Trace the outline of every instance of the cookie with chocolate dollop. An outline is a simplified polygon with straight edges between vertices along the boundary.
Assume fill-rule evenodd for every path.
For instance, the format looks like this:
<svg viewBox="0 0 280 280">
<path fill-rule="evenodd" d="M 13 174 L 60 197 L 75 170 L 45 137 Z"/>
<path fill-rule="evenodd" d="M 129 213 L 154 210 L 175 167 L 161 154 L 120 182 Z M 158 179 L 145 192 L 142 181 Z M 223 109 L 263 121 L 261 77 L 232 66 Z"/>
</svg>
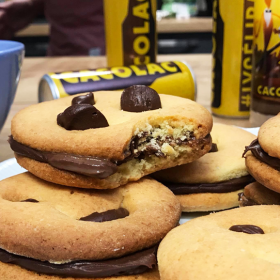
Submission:
<svg viewBox="0 0 280 280">
<path fill-rule="evenodd" d="M 130 181 L 136 181 L 148 174 L 166 168 L 193 161 L 205 154 L 211 149 L 211 140 L 210 133 L 212 126 L 212 118 L 209 112 L 200 105 L 190 100 L 178 97 L 159 94 L 154 90 L 142 85 L 126 88 L 123 93 L 119 91 L 105 91 L 71 96 L 30 106 L 17 114 L 12 121 L 10 144 L 20 165 L 35 175 L 45 180 L 62 185 L 84 188 L 107 189 L 113 189 L 125 184 Z"/>
<path fill-rule="evenodd" d="M 233 209 L 193 219 L 177 227 L 170 231 L 160 244 L 158 251 L 158 262 L 160 277 L 161 280 L 181 280 L 185 279 L 192 280 L 235 280 L 239 279 L 254 280 L 278 280 L 280 272 L 279 260 L 280 258 L 279 242 L 280 236 L 280 206 L 273 205 L 261 205 L 256 206 Z"/>
<path fill-rule="evenodd" d="M 0 182 L 0 280 L 18 279 L 25 280 L 58 280 L 62 279 L 115 280 L 158 280 L 156 255 L 158 244 L 170 230 L 177 225 L 181 214 L 180 204 L 174 195 L 165 186 L 150 178 L 144 178 L 113 190 L 91 190 L 72 188 L 50 183 L 37 178 L 30 173 L 23 173 Z"/>
<path fill-rule="evenodd" d="M 238 195 L 244 187 L 254 180 L 246 170 L 245 161 L 242 157 L 242 153 L 246 144 L 254 139 L 254 135 L 242 129 L 228 125 L 218 124 L 214 124 L 211 134 L 213 143 L 211 151 L 199 159 L 191 163 L 160 171 L 152 175 L 154 177 L 172 190 L 175 195 L 179 198 L 184 212 L 209 211 L 228 209 L 238 206 Z"/>
</svg>

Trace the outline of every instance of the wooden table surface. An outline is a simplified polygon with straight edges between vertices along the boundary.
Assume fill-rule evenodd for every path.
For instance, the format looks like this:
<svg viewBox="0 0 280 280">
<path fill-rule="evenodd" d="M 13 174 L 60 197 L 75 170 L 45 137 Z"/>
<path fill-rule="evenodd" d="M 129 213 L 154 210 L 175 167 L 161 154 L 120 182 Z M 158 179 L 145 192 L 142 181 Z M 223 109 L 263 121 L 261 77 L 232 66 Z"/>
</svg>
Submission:
<svg viewBox="0 0 280 280">
<path fill-rule="evenodd" d="M 199 32 L 212 32 L 212 17 L 193 17 L 188 19 L 162 19 L 157 22 L 157 33 L 176 33 Z M 49 36 L 50 32 L 50 27 L 48 23 L 33 23 L 16 33 L 16 36 L 26 37 L 35 36 Z"/>
<path fill-rule="evenodd" d="M 1 132 L 0 133 L 0 162 L 6 159 L 13 157 L 13 153 L 7 143 L 8 135 L 10 135 L 10 125 L 12 117 L 20 110 L 32 104 L 37 103 L 38 89 L 38 84 L 41 77 L 46 73 L 55 71 L 58 72 L 62 71 L 94 68 L 107 66 L 105 57 L 61 57 L 59 58 L 26 58 L 23 63 L 22 72 L 16 96 L 7 119 Z M 194 71 L 197 81 L 198 88 L 197 101 L 205 107 L 210 110 L 211 88 L 211 55 L 207 54 L 203 55 L 168 55 L 158 56 L 158 61 L 181 60 L 187 61 Z M 246 127 L 250 127 L 249 120 L 241 120 L 227 119 L 214 117 L 214 121 L 222 123 L 231 124 Z"/>
</svg>

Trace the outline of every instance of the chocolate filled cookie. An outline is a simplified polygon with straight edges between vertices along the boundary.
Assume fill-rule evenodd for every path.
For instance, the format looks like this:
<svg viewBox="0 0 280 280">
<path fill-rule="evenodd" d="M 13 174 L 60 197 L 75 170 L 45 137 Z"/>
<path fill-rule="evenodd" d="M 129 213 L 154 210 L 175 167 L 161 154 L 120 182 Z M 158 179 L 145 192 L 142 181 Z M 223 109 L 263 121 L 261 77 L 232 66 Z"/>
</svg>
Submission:
<svg viewBox="0 0 280 280">
<path fill-rule="evenodd" d="M 245 161 L 242 157 L 242 153 L 245 145 L 256 136 L 242 129 L 228 125 L 218 124 L 214 124 L 211 134 L 213 143 L 211 151 L 199 159 L 191 163 L 156 172 L 153 177 L 168 187 L 179 198 L 184 212 L 208 211 L 221 210 L 238 206 L 238 195 L 244 187 L 254 180 L 246 170 Z"/>
<path fill-rule="evenodd" d="M 83 188 L 112 189 L 131 181 L 135 181 L 148 174 L 166 168 L 193 161 L 208 152 L 211 147 L 211 140 L 210 133 L 212 126 L 212 118 L 209 112 L 201 106 L 190 100 L 168 95 L 162 95 L 145 86 L 133 86 L 123 92 L 107 91 L 78 95 L 33 105 L 19 112 L 12 120 L 12 134 L 9 141 L 19 164 L 35 175 L 45 180 L 64 185 Z"/>
<path fill-rule="evenodd" d="M 245 187 L 243 192 L 239 194 L 239 205 L 242 207 L 246 206 L 259 205 L 280 205 L 280 193 L 278 193 L 269 189 L 262 185 L 258 182 L 253 182 Z"/>
<path fill-rule="evenodd" d="M 244 157 L 246 158 L 246 165 L 249 172 L 259 183 L 273 191 L 280 193 L 280 143 L 278 140 L 280 136 L 280 114 L 270 119 L 263 124 L 260 128 L 257 139 L 250 143 L 252 144 L 247 143 L 247 146 L 244 153 Z"/>
<path fill-rule="evenodd" d="M 221 212 L 194 219 L 170 231 L 160 244 L 158 251 L 158 263 L 161 280 L 206 280 L 235 280 L 239 279 L 254 280 L 265 280 L 263 279 L 275 280 L 279 279 L 280 269 L 280 250 L 278 245 L 280 236 L 280 206 L 269 206 L 261 205 L 234 209 Z"/>
<path fill-rule="evenodd" d="M 43 181 L 29 173 L 25 173 L 0 181 L 0 280 L 18 279 L 25 280 L 49 279 L 53 280 L 64 279 L 122 279 L 126 280 L 141 279 L 158 279 L 156 255 L 158 244 L 167 233 L 178 224 L 180 216 L 180 205 L 175 196 L 165 187 L 156 181 L 148 178 L 144 178 L 138 181 L 116 189 L 103 191 L 95 190 L 85 190 L 66 187 Z"/>
</svg>

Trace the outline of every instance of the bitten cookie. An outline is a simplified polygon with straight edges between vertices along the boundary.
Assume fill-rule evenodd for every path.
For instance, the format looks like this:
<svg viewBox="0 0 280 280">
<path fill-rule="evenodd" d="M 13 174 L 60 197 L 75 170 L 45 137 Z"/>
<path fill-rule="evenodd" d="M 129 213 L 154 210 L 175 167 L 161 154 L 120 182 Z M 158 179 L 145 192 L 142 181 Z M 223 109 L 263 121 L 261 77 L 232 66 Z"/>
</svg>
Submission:
<svg viewBox="0 0 280 280">
<path fill-rule="evenodd" d="M 221 210 L 231 208 L 238 206 L 238 194 L 243 187 L 254 180 L 248 173 L 245 166 L 245 161 L 242 157 L 242 153 L 246 144 L 254 139 L 254 135 L 242 129 L 228 125 L 218 124 L 214 124 L 211 134 L 212 138 L 213 146 L 210 152 L 199 159 L 191 163 L 160 171 L 153 174 L 153 177 L 171 189 L 179 199 L 184 212 L 207 211 Z"/>
<path fill-rule="evenodd" d="M 170 230 L 177 225 L 181 214 L 180 205 L 178 201 L 171 191 L 153 179 L 145 178 L 117 189 L 104 191 L 94 190 L 85 190 L 60 186 L 47 182 L 35 177 L 29 173 L 25 173 L 0 181 L 0 280 L 21 279 L 74 279 L 100 279 L 158 279 L 156 268 L 156 257 L 157 245 Z"/>
<path fill-rule="evenodd" d="M 278 245 L 280 237 L 280 206 L 268 206 L 262 205 L 229 210 L 194 219 L 176 228 L 169 232 L 160 245 L 158 251 L 158 263 L 161 280 L 206 280 L 235 280 L 239 279 L 254 280 L 278 280 L 280 272 L 280 250 Z"/>
<path fill-rule="evenodd" d="M 246 147 L 244 154 L 246 158 L 246 165 L 249 172 L 259 183 L 272 190 L 276 192 L 280 193 L 280 144 L 278 140 L 280 136 L 280 114 L 272 118 L 267 121 L 261 126 L 258 134 L 258 138 L 253 141 L 250 145 Z"/>
<path fill-rule="evenodd" d="M 83 188 L 110 189 L 123 185 L 130 181 L 136 181 L 148 174 L 166 168 L 193 161 L 208 152 L 211 147 L 211 138 L 209 134 L 212 127 L 212 118 L 209 112 L 197 103 L 183 98 L 167 95 L 159 95 L 153 90 L 145 86 L 133 86 L 121 92 L 111 91 L 96 92 L 92 94 L 72 96 L 31 106 L 19 112 L 12 120 L 12 135 L 9 141 L 19 164 L 35 175 L 45 180 L 64 185 Z"/>
</svg>

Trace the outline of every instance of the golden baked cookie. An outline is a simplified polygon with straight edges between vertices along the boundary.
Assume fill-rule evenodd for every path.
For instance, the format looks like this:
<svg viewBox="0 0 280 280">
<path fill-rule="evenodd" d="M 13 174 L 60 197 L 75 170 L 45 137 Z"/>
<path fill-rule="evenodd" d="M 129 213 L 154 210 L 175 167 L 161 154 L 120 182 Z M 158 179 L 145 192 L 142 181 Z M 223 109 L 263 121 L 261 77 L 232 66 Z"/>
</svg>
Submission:
<svg viewBox="0 0 280 280">
<path fill-rule="evenodd" d="M 260 128 L 258 134 L 258 139 L 259 143 L 262 148 L 269 156 L 277 158 L 280 158 L 280 143 L 276 140 L 279 138 L 280 132 L 280 114 L 276 115 L 276 116 L 271 118 L 264 123 L 263 124 Z"/>
<path fill-rule="evenodd" d="M 240 194 L 239 204 L 242 208 L 242 206 L 263 205 L 280 205 L 280 193 L 275 192 L 269 189 L 262 185 L 258 182 L 253 182 L 245 187 L 243 193 Z"/>
<path fill-rule="evenodd" d="M 278 139 L 280 135 L 280 114 L 272 118 L 267 121 L 261 126 L 258 134 L 258 138 L 253 141 L 254 142 L 248 143 L 244 152 L 244 157 L 246 157 L 246 165 L 249 172 L 257 181 L 266 187 L 276 192 L 280 193 L 280 147 L 278 144 Z"/>
<path fill-rule="evenodd" d="M 237 127 L 221 124 L 214 124 L 211 132 L 213 147 L 217 148 L 217 151 L 212 151 L 204 155 L 204 156 L 193 162 L 157 172 L 152 175 L 153 177 L 167 186 L 176 194 L 180 201 L 184 212 L 207 211 L 212 211 L 232 208 L 238 206 L 238 193 L 242 191 L 242 188 L 252 181 L 253 179 L 246 170 L 245 161 L 242 155 L 245 146 L 252 141 L 256 136 L 244 130 Z"/>
<path fill-rule="evenodd" d="M 280 206 L 268 206 L 262 205 L 260 206 L 245 207 L 225 211 L 194 219 L 174 229 L 168 233 L 161 243 L 158 250 L 158 263 L 161 280 L 226 280 L 235 280 L 239 279 L 254 280 L 279 280 L 280 268 L 279 264 L 280 260 L 279 240 L 280 236 Z"/>
<path fill-rule="evenodd" d="M 199 212 L 212 211 L 216 211 L 233 208 L 238 206 L 238 194 L 243 191 L 242 188 L 241 190 L 224 193 L 205 193 L 197 194 L 197 193 L 185 195 L 176 195 L 176 196 L 180 202 L 182 208 L 182 212 Z"/>
<path fill-rule="evenodd" d="M 212 118 L 209 112 L 200 105 L 187 99 L 168 95 L 157 95 L 160 108 L 139 112 L 125 111 L 131 109 L 132 104 L 127 105 L 123 100 L 122 92 L 113 91 L 94 92 L 94 100 L 88 101 L 84 94 L 79 96 L 88 104 L 79 104 L 75 101 L 77 97 L 73 96 L 33 105 L 19 112 L 12 120 L 10 143 L 14 151 L 19 164 L 35 175 L 45 180 L 64 185 L 83 188 L 112 189 L 131 181 L 136 181 L 148 174 L 166 168 L 193 161 L 209 151 L 211 147 L 211 138 L 209 134 L 212 127 Z M 121 99 L 125 104 L 121 108 Z M 147 110 L 141 106 L 140 110 Z M 131 96 L 135 93 L 132 89 Z"/>
<path fill-rule="evenodd" d="M 25 173 L 0 181 L 0 279 L 2 280 L 1 270 L 5 270 L 7 265 L 16 265 L 40 274 L 48 274 L 61 277 L 94 278 L 114 276 L 130 274 L 130 268 L 136 269 L 132 274 L 141 274 L 154 268 L 156 264 L 156 246 L 167 233 L 178 224 L 181 212 L 180 205 L 178 201 L 171 191 L 153 179 L 145 178 L 113 190 L 88 190 L 66 187 L 43 181 L 29 173 Z M 113 274 L 104 274 L 102 270 Z M 116 267 L 121 268 L 115 272 Z M 20 271 L 25 275 L 25 271 Z"/>
</svg>

